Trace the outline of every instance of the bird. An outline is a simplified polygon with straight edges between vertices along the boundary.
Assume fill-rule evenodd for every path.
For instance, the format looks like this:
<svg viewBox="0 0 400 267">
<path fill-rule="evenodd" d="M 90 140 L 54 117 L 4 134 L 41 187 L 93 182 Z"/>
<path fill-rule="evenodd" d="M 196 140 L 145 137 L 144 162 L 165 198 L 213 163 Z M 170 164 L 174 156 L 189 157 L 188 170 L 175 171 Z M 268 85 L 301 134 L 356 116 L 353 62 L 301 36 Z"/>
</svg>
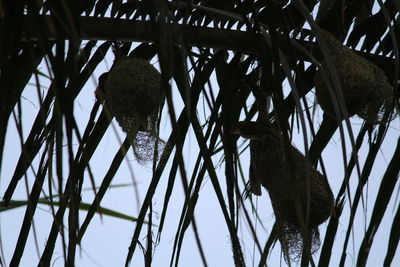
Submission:
<svg viewBox="0 0 400 267">
<path fill-rule="evenodd" d="M 242 137 L 250 140 L 250 167 L 249 171 L 250 181 L 250 191 L 254 194 L 259 196 L 262 195 L 261 189 L 261 185 L 264 180 L 261 176 L 254 172 L 259 170 L 258 166 L 260 157 L 259 158 L 260 153 L 273 153 L 279 150 L 279 148 L 274 148 L 280 141 L 278 136 L 274 128 L 270 127 L 266 127 L 260 123 L 254 122 L 249 122 L 243 121 L 237 123 L 232 129 L 231 133 L 239 135 Z M 273 140 L 267 148 L 263 151 L 258 152 L 261 145 L 262 147 L 263 139 L 267 140 L 268 139 Z M 263 184 L 266 186 L 266 183 Z"/>
<path fill-rule="evenodd" d="M 261 185 L 268 191 L 275 214 L 276 219 L 292 223 L 296 225 L 300 224 L 296 206 L 299 203 L 304 217 L 308 223 L 308 227 L 314 227 L 320 224 L 329 218 L 333 208 L 333 194 L 325 177 L 313 167 L 306 157 L 291 144 L 289 150 L 290 155 L 286 156 L 285 150 L 283 144 L 283 137 L 279 129 L 270 122 L 263 123 L 257 122 L 242 121 L 235 124 L 231 131 L 233 133 L 250 140 L 250 166 L 249 171 L 251 192 L 256 195 L 261 195 Z M 300 202 L 296 202 L 296 193 L 299 198 Z"/>
</svg>

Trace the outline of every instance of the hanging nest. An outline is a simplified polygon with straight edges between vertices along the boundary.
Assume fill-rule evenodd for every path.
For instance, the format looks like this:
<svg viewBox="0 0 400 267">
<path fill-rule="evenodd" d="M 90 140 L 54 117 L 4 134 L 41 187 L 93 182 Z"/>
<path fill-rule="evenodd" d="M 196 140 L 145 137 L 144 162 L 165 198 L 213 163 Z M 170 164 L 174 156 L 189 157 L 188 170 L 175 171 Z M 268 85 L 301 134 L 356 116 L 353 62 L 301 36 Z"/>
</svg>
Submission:
<svg viewBox="0 0 400 267">
<path fill-rule="evenodd" d="M 385 111 L 394 111 L 394 106 L 393 102 L 394 96 L 394 91 L 385 74 L 381 69 L 369 61 L 357 54 L 347 47 L 343 45 L 334 37 L 326 31 L 322 31 L 328 46 L 343 92 L 344 100 L 349 116 L 357 115 L 369 122 L 374 124 L 383 123 Z M 331 117 L 336 119 L 336 115 L 329 90 L 326 84 L 326 80 L 323 76 L 321 70 L 317 70 L 315 78 L 316 95 L 321 108 Z"/>
<path fill-rule="evenodd" d="M 270 123 L 264 124 L 253 122 L 239 122 L 233 129 L 233 133 L 237 133 L 243 137 L 250 139 L 250 179 L 252 192 L 257 195 L 261 195 L 261 185 L 267 189 L 272 203 L 279 232 L 279 238 L 286 260 L 297 260 L 304 249 L 302 234 L 306 234 L 311 242 L 311 252 L 314 253 L 320 246 L 318 226 L 330 217 L 333 206 L 333 194 L 324 176 L 314 169 L 304 155 L 291 145 L 290 150 L 290 160 L 285 154 L 282 136 L 279 130 Z M 304 233 L 300 230 L 302 225 L 308 230 Z"/>
<path fill-rule="evenodd" d="M 163 149 L 164 142 L 158 138 L 158 134 L 156 125 L 161 107 L 164 99 L 164 94 L 160 86 L 161 82 L 160 73 L 147 61 L 143 59 L 124 56 L 115 57 L 116 59 L 110 71 L 99 76 L 99 85 L 95 93 L 98 100 L 109 108 L 123 130 L 130 138 L 134 153 L 139 163 L 143 164 L 152 160 L 155 150 L 159 152 Z"/>
</svg>

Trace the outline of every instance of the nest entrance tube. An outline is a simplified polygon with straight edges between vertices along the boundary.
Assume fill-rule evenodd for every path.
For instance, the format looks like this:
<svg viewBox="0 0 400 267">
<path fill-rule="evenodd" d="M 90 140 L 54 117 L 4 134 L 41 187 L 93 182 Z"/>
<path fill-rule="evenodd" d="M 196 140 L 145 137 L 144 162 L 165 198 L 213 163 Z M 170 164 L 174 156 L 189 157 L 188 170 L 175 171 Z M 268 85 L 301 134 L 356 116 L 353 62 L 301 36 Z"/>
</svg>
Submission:
<svg viewBox="0 0 400 267">
<path fill-rule="evenodd" d="M 157 123 L 164 99 L 164 93 L 161 87 L 161 74 L 149 62 L 143 59 L 124 56 L 121 56 L 116 58 L 112 67 L 109 72 L 102 75 L 99 79 L 99 85 L 95 92 L 98 99 L 109 108 L 110 112 L 114 115 L 119 124 L 130 140 L 137 161 L 141 164 L 145 164 L 153 160 L 154 152 L 161 152 L 164 146 L 164 142 L 158 137 Z"/>
<path fill-rule="evenodd" d="M 278 129 L 270 124 L 263 124 L 255 122 L 239 122 L 232 131 L 250 140 L 250 179 L 251 185 L 262 185 L 269 193 L 275 215 L 279 238 L 286 261 L 297 260 L 301 257 L 303 250 L 309 248 L 313 254 L 320 246 L 318 226 L 330 217 L 333 206 L 333 194 L 325 177 L 315 169 L 311 165 L 305 156 L 293 146 L 290 147 L 290 160 L 285 154 L 282 135 Z M 305 246 L 305 243 L 310 243 L 310 246 Z"/>
</svg>

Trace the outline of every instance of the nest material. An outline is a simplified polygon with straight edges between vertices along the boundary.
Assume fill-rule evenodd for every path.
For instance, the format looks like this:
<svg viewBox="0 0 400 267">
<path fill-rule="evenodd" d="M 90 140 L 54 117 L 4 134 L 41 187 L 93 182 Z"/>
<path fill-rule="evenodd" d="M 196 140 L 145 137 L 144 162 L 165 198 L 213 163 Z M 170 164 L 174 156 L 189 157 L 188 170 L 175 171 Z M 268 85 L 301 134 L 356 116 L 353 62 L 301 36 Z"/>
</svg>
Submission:
<svg viewBox="0 0 400 267">
<path fill-rule="evenodd" d="M 284 253 L 286 260 L 299 258 L 303 249 L 303 241 L 302 237 L 301 226 L 304 225 L 310 237 L 311 243 L 311 252 L 315 252 L 319 246 L 319 240 L 318 225 L 328 219 L 331 213 L 333 206 L 333 194 L 324 176 L 314 169 L 305 156 L 292 146 L 290 148 L 290 159 L 285 154 L 282 136 L 277 128 L 269 124 L 265 125 L 254 122 L 241 122 L 235 127 L 234 131 L 243 137 L 251 139 L 250 144 L 251 159 L 250 164 L 250 178 L 252 191 L 256 194 L 261 194 L 260 184 L 268 190 L 274 211 L 279 232 L 279 237 Z M 298 212 L 301 212 L 298 217 Z"/>
<path fill-rule="evenodd" d="M 381 123 L 386 111 L 393 111 L 393 99 L 394 91 L 383 71 L 371 62 L 360 56 L 347 47 L 343 45 L 334 37 L 330 33 L 323 31 L 324 36 L 331 54 L 342 88 L 345 103 L 349 116 L 357 115 L 362 118 L 371 123 Z M 336 118 L 336 115 L 329 89 L 326 84 L 326 80 L 323 76 L 321 70 L 318 70 L 315 77 L 316 96 L 321 107 L 330 117 Z"/>
<path fill-rule="evenodd" d="M 145 164 L 153 159 L 156 152 L 159 158 L 165 147 L 165 142 L 153 134 L 148 132 L 139 131 L 136 136 L 134 140 L 132 145 L 134 154 L 137 160 L 141 164 Z"/>
<path fill-rule="evenodd" d="M 124 117 L 133 117 L 137 115 L 142 115 L 147 116 L 152 114 L 158 108 L 163 97 L 163 93 L 160 86 L 161 82 L 161 77 L 159 72 L 147 61 L 143 59 L 127 57 L 124 57 L 116 61 L 109 73 L 105 85 L 105 91 L 109 105 L 111 106 L 114 113 Z"/>
<path fill-rule="evenodd" d="M 160 85 L 161 81 L 160 73 L 147 61 L 142 59 L 123 56 L 116 59 L 110 71 L 104 74 L 99 77 L 99 85 L 96 91 L 96 96 L 103 104 L 107 105 L 112 114 L 113 114 L 121 127 L 127 134 L 131 141 L 134 153 L 139 163 L 143 164 L 153 159 L 155 149 L 159 152 L 163 149 L 164 142 L 158 138 L 158 134 L 156 128 L 156 124 L 161 106 L 164 98 L 164 95 Z"/>
<path fill-rule="evenodd" d="M 305 246 L 303 241 L 303 237 L 297 225 L 292 224 L 285 221 L 277 222 L 278 230 L 278 238 L 280 242 L 284 257 L 287 263 L 292 261 L 297 262 L 301 257 Z M 321 243 L 319 236 L 319 231 L 317 226 L 306 229 L 306 234 L 309 239 L 310 244 L 309 248 L 312 255 L 319 249 Z"/>
</svg>

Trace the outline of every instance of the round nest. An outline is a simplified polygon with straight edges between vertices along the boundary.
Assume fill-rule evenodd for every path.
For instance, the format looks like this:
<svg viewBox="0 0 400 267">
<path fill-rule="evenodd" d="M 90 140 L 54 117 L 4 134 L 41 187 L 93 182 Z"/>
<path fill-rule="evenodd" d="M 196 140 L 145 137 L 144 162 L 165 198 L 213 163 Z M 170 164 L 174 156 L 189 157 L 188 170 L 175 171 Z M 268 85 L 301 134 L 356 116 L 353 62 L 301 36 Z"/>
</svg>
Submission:
<svg viewBox="0 0 400 267">
<path fill-rule="evenodd" d="M 118 114 L 119 116 L 132 117 L 138 114 L 143 115 L 149 115 L 157 110 L 163 98 L 163 93 L 161 89 L 161 75 L 149 62 L 143 59 L 127 57 L 123 57 L 115 62 L 108 75 L 105 85 L 105 93 L 107 97 L 107 100 L 114 114 Z"/>
<path fill-rule="evenodd" d="M 95 93 L 98 100 L 108 107 L 111 112 L 115 117 L 121 127 L 127 134 L 131 141 L 134 153 L 139 163 L 142 164 L 152 160 L 156 146 L 159 153 L 162 150 L 164 143 L 158 136 L 156 125 L 164 97 L 161 87 L 161 75 L 149 62 L 143 59 L 122 56 L 116 59 L 110 71 L 99 76 L 99 85 Z"/>
<path fill-rule="evenodd" d="M 333 207 L 333 194 L 324 176 L 314 169 L 305 156 L 292 146 L 290 148 L 290 159 L 285 154 L 282 136 L 279 130 L 275 127 L 268 123 L 264 125 L 256 122 L 239 122 L 234 129 L 234 133 L 238 133 L 243 137 L 250 139 L 250 178 L 252 191 L 261 194 L 260 184 L 267 189 L 271 200 L 279 231 L 279 237 L 283 249 L 288 251 L 290 258 L 297 258 L 299 250 L 303 243 L 300 232 L 301 222 L 304 222 L 307 229 L 314 233 L 311 238 L 313 251 L 315 252 L 319 246 L 318 229 L 318 225 L 322 223 L 329 218 Z"/>
<path fill-rule="evenodd" d="M 343 45 L 334 37 L 330 33 L 323 31 L 324 36 L 331 54 L 342 88 L 345 103 L 349 116 L 357 115 L 362 118 L 371 123 L 381 123 L 384 115 L 386 111 L 393 111 L 393 101 L 394 91 L 385 74 L 382 70 L 371 62 L 360 56 L 347 47 Z M 316 96 L 321 107 L 330 117 L 336 118 L 335 110 L 332 101 L 329 89 L 326 84 L 326 80 L 323 76 L 322 71 L 318 70 L 315 77 Z"/>
</svg>

